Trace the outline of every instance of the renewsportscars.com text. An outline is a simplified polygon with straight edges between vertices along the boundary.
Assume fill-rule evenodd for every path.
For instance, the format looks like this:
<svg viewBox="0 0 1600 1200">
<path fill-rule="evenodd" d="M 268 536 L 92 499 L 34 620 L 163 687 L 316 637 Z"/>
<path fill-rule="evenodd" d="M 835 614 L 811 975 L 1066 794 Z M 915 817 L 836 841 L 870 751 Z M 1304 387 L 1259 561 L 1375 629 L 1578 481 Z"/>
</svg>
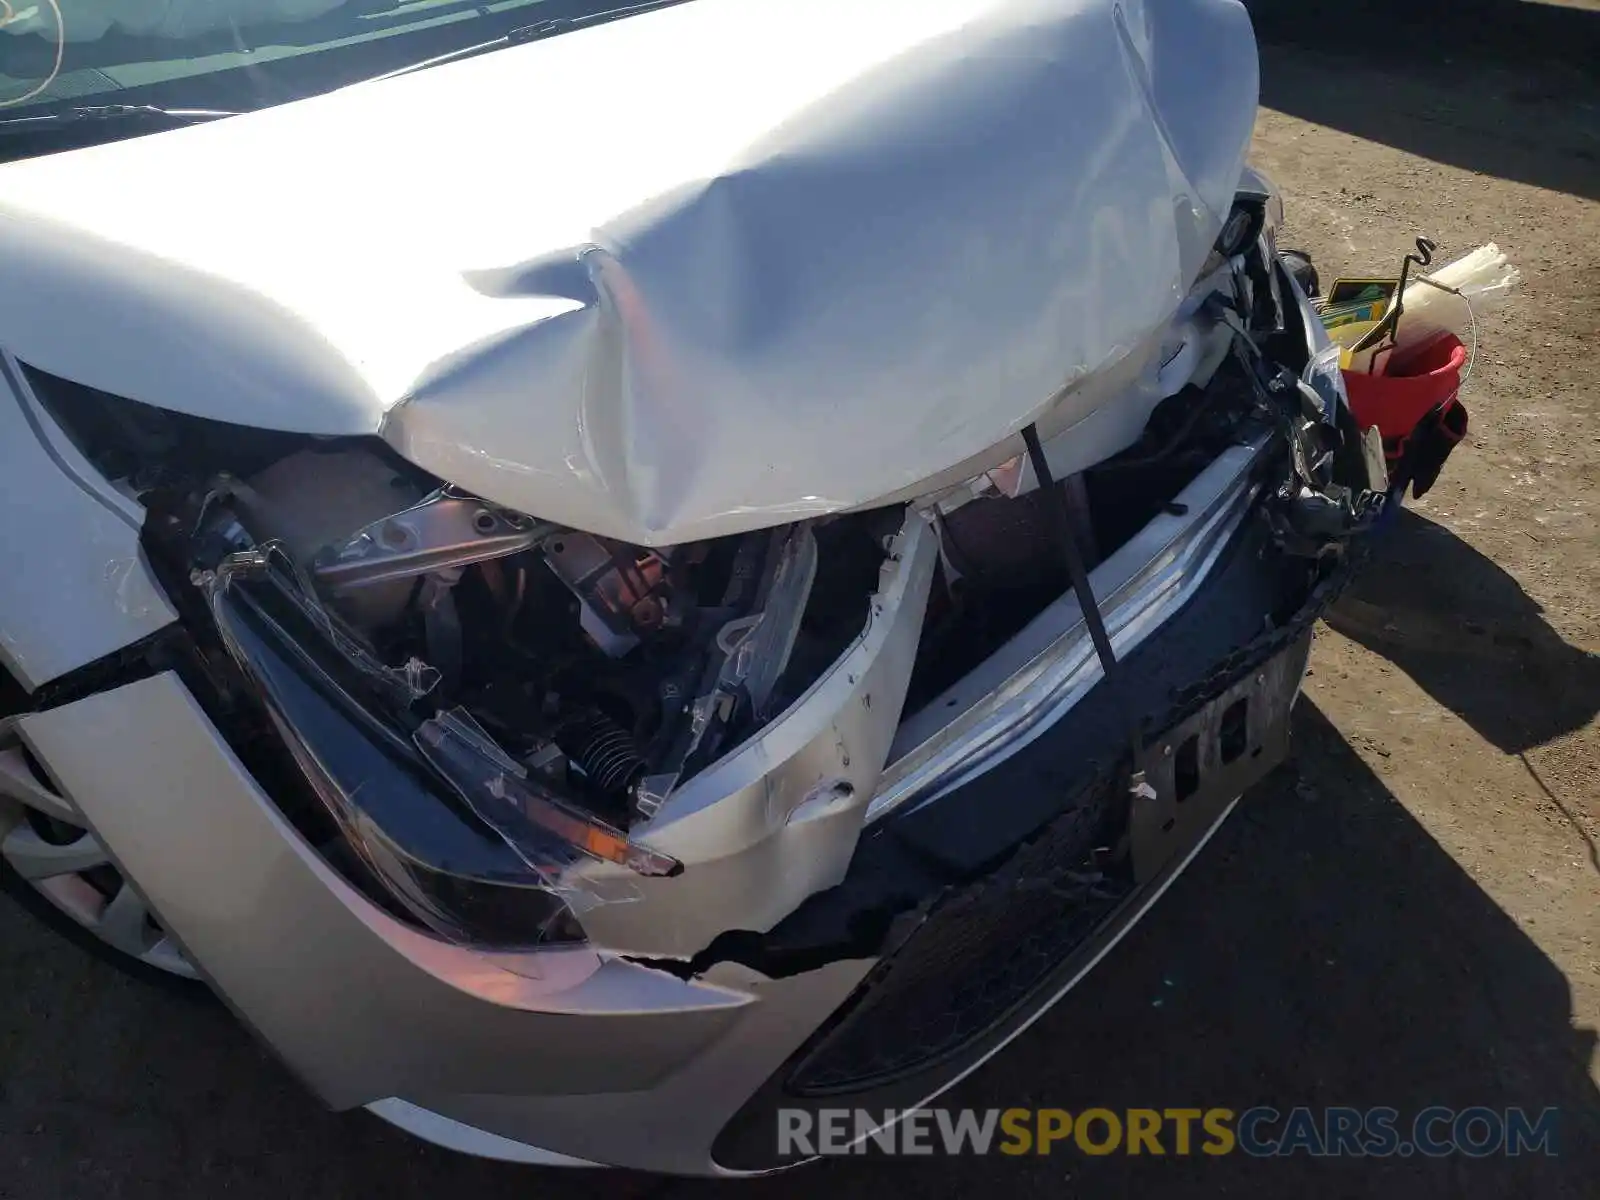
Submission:
<svg viewBox="0 0 1600 1200">
<path fill-rule="evenodd" d="M 787 1157 L 868 1154 L 909 1155 L 1043 1155 L 1069 1153 L 1092 1155 L 1309 1157 L 1484 1156 L 1557 1155 L 1558 1111 L 1554 1109 L 1428 1107 L 1407 1116 L 1394 1108 L 1297 1107 L 1282 1111 L 1266 1105 L 1239 1110 L 1229 1108 L 1033 1109 L 922 1109 L 909 1112 L 859 1109 L 778 1110 L 778 1152 Z"/>
</svg>

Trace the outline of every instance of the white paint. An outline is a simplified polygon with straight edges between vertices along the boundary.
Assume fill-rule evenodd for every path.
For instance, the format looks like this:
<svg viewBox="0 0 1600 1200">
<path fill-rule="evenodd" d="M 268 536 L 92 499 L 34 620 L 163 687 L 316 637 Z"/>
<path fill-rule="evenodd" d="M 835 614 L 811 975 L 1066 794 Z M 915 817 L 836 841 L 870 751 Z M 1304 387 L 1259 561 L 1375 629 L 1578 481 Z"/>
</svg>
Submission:
<svg viewBox="0 0 1600 1200">
<path fill-rule="evenodd" d="M 1257 101 L 1256 55 L 1246 14 L 1234 0 L 694 0 L 676 7 L 247 115 L 0 167 L 0 342 L 33 364 L 93 386 L 184 412 L 319 434 L 377 433 L 435 474 L 523 512 L 641 544 L 671 544 L 869 504 L 957 467 L 988 468 L 1019 451 L 1018 430 L 1037 419 L 1045 436 L 1079 423 L 1101 457 L 1135 438 L 1145 414 L 1103 420 L 1125 393 L 1129 365 L 1151 356 L 1211 245 L 1240 177 Z"/>
</svg>

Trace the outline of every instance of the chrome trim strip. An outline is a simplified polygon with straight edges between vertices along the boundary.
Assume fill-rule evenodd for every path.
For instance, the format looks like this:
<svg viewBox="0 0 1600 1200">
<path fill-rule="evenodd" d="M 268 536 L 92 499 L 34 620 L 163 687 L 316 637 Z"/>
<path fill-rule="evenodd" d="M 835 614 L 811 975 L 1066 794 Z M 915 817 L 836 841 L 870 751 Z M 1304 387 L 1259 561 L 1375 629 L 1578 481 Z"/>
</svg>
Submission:
<svg viewBox="0 0 1600 1200">
<path fill-rule="evenodd" d="M 1068 711 L 1104 676 L 1074 595 L 1063 596 L 979 668 L 902 724 L 887 768 L 867 811 L 869 823 L 911 802 L 932 803 L 1022 749 Z M 1178 496 L 1184 515 L 1162 514 L 1097 569 L 1090 578 L 1117 654 L 1129 654 L 1195 594 L 1243 519 L 1259 490 L 1251 481 L 1251 469 L 1270 437 L 1266 435 L 1226 451 Z"/>
</svg>

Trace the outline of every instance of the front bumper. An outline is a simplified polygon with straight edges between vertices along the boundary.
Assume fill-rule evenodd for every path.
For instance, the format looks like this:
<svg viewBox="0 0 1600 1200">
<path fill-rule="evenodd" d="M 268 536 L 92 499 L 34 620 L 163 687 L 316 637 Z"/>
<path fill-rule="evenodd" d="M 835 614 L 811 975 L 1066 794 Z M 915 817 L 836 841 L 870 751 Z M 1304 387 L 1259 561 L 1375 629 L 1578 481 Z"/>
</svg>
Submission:
<svg viewBox="0 0 1600 1200">
<path fill-rule="evenodd" d="M 1101 683 L 1026 747 L 952 792 L 882 818 L 863 839 L 845 883 L 807 902 L 760 943 L 714 943 L 689 972 L 573 948 L 520 957 L 488 955 L 428 937 L 382 913 L 320 860 L 252 779 L 176 675 L 165 673 L 20 719 L 18 733 L 221 995 L 333 1107 L 369 1106 L 417 1132 L 478 1153 L 540 1161 L 579 1160 L 687 1174 L 772 1169 L 773 1106 L 831 1102 L 845 1094 L 873 1107 L 909 1107 L 942 1091 L 1014 1037 L 1079 979 L 1149 906 L 1225 816 L 1238 792 L 1283 754 L 1282 729 L 1303 668 L 1309 621 L 1330 597 L 1332 577 L 1311 590 L 1250 531 L 1241 532 L 1193 600 L 1129 656 L 1126 689 Z M 930 965 L 913 929 L 948 919 L 950 896 L 993 888 L 1074 815 L 1124 804 L 1133 763 L 1107 729 L 1143 725 L 1149 754 L 1213 720 L 1242 686 L 1260 700 L 1232 769 L 1201 753 L 1180 821 L 1145 856 L 1145 868 L 1088 920 L 1068 925 L 1002 1007 L 928 1055 L 909 1054 L 891 1070 L 863 1070 L 849 1059 L 876 1036 L 867 1002 L 905 967 L 933 988 L 983 960 Z M 1143 761 L 1160 805 L 1175 803 L 1176 772 Z M 863 939 L 863 917 L 892 907 L 901 916 Z M 1260 613 L 1294 613 L 1264 639 Z M 978 923 L 975 948 L 999 942 Z"/>
<path fill-rule="evenodd" d="M 1121 680 L 1096 685 L 1089 697 L 1022 751 L 937 802 L 891 817 L 864 841 L 840 892 L 816 898 L 768 938 L 763 965 L 770 971 L 831 956 L 856 936 L 866 914 L 888 908 L 896 895 L 923 897 L 881 928 L 875 969 L 851 997 L 722 1132 L 713 1153 L 730 1170 L 776 1167 L 776 1109 L 839 1107 L 905 1112 L 928 1102 L 1002 1048 L 1076 984 L 1148 909 L 1226 817 L 1238 798 L 1288 753 L 1288 719 L 1303 676 L 1314 619 L 1332 600 L 1354 566 L 1348 562 L 1303 591 L 1258 532 L 1245 531 L 1191 604 L 1127 659 Z M 1108 864 L 1123 837 L 1132 845 L 1122 867 Z M 1045 820 L 1017 838 L 1016 827 L 1042 815 Z"/>
<path fill-rule="evenodd" d="M 544 951 L 533 957 L 487 955 L 431 938 L 381 912 L 320 860 L 250 778 L 177 677 L 170 672 L 22 719 L 17 730 L 60 792 L 81 814 L 221 996 L 327 1103 L 343 1109 L 399 1096 L 431 1109 L 447 1108 L 451 1098 L 514 1097 L 525 1118 L 518 1137 L 579 1157 L 666 1170 L 706 1170 L 706 1149 L 727 1116 L 857 983 L 867 964 L 846 963 L 797 979 L 771 983 L 732 967 L 694 981 L 585 949 Z M 627 1131 L 660 1126 L 670 1113 L 678 1124 L 670 1136 L 631 1139 Z"/>
</svg>

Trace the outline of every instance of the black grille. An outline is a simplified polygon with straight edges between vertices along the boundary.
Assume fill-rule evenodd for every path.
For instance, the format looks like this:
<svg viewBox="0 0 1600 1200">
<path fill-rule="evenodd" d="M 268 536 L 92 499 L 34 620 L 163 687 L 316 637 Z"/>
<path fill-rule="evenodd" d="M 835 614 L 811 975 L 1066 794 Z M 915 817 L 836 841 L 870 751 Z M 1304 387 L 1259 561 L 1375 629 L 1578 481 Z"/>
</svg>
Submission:
<svg viewBox="0 0 1600 1200">
<path fill-rule="evenodd" d="M 1018 1011 L 1059 964 L 1100 926 L 1135 889 L 1126 872 L 1103 873 L 1097 865 L 1118 788 L 1108 780 L 1098 785 L 1075 807 L 985 878 L 944 896 L 898 949 L 878 966 L 839 1015 L 813 1039 L 786 1083 L 791 1095 L 815 1096 L 865 1090 L 927 1068 L 956 1053 Z"/>
</svg>

